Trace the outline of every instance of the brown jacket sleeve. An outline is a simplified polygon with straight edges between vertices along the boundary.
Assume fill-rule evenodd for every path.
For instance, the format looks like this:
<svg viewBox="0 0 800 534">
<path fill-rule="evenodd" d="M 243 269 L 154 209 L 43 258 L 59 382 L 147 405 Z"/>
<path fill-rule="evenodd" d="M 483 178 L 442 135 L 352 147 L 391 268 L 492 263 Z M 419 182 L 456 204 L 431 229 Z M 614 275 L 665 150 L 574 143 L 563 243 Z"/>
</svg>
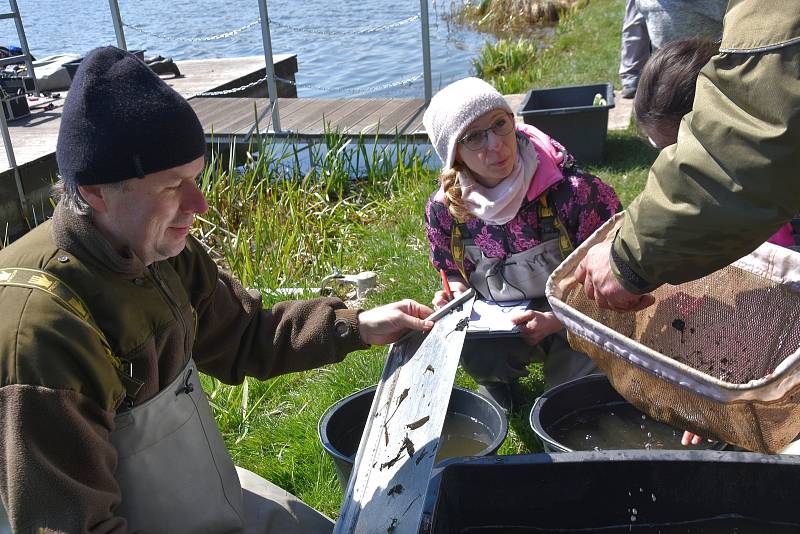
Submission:
<svg viewBox="0 0 800 534">
<path fill-rule="evenodd" d="M 645 189 L 632 203 L 614 245 L 611 262 L 616 275 L 629 291 L 644 293 L 664 283 L 675 284 L 702 277 L 749 253 L 800 211 L 800 182 L 797 178 L 800 153 L 800 13 L 795 0 L 732 0 L 726 17 L 720 53 L 702 70 L 698 79 L 693 111 L 682 120 L 677 143 L 661 152 L 651 171 Z"/>
<path fill-rule="evenodd" d="M 348 309 L 340 299 L 332 298 L 280 302 L 271 309 L 263 309 L 261 296 L 255 291 L 248 291 L 232 276 L 219 270 L 204 252 L 197 250 L 202 245 L 191 239 L 186 253 L 178 257 L 175 266 L 185 283 L 198 316 L 194 349 L 194 356 L 201 370 L 231 384 L 240 383 L 246 375 L 264 379 L 286 373 L 314 368 L 342 360 L 347 353 L 368 347 L 360 340 L 357 317 L 360 310 Z M 338 336 L 333 324 L 341 321 L 347 328 Z"/>
<path fill-rule="evenodd" d="M 116 452 L 109 440 L 116 404 L 124 392 L 112 366 L 99 355 L 103 353 L 96 334 L 74 315 L 58 305 L 52 297 L 42 292 L 7 287 L 0 290 L 13 293 L 13 298 L 4 298 L 4 320 L 17 322 L 15 329 L 4 328 L 0 337 L 0 350 L 4 352 L 0 395 L 0 494 L 14 532 L 81 533 L 122 533 L 127 531 L 125 519 L 113 516 L 112 509 L 120 501 L 120 492 L 114 476 L 117 459 Z"/>
</svg>

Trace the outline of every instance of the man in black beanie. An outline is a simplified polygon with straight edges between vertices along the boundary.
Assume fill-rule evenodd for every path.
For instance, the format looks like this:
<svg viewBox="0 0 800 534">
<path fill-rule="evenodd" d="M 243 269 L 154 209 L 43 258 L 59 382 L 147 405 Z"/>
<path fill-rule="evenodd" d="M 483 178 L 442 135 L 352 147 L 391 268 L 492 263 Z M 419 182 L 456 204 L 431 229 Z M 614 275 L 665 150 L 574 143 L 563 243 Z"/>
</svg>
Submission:
<svg viewBox="0 0 800 534">
<path fill-rule="evenodd" d="M 217 429 L 198 377 L 198 369 L 230 384 L 241 383 L 246 375 L 262 379 L 339 361 L 351 351 L 396 340 L 409 329 L 428 330 L 433 324 L 424 319 L 432 310 L 413 301 L 397 302 L 367 311 L 349 309 L 336 298 L 283 302 L 266 311 L 258 294 L 244 289 L 232 276 L 219 270 L 189 231 L 195 215 L 209 208 L 195 181 L 204 166 L 205 143 L 202 127 L 188 103 L 134 56 L 113 47 L 95 49 L 82 62 L 65 103 L 58 140 L 59 200 L 52 218 L 0 253 L 0 401 L 0 531 L 121 533 L 131 531 L 177 533 L 222 532 L 331 532 L 332 521 L 258 475 L 234 466 Z"/>
</svg>

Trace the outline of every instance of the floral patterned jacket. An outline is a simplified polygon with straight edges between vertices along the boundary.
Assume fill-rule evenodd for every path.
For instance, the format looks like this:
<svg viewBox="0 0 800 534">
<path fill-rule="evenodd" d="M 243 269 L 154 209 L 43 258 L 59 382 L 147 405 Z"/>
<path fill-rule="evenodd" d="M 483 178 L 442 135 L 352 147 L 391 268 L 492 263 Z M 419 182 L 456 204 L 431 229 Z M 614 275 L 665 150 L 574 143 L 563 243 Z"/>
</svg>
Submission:
<svg viewBox="0 0 800 534">
<path fill-rule="evenodd" d="M 551 207 L 556 210 L 568 233 L 573 245 L 577 246 L 593 233 L 599 226 L 621 209 L 621 204 L 613 188 L 603 182 L 598 178 L 580 169 L 571 154 L 555 140 L 547 138 L 563 157 L 557 163 L 564 177 L 542 193 L 547 195 Z M 527 250 L 543 242 L 539 226 L 537 205 L 539 197 L 524 200 L 516 216 L 504 225 L 490 225 L 477 218 L 467 219 L 466 225 L 476 244 L 487 257 L 502 257 Z M 430 260 L 436 269 L 444 269 L 449 276 L 461 276 L 451 253 L 451 234 L 454 221 L 443 201 L 443 194 L 439 189 L 430 196 L 426 209 L 426 231 L 430 246 Z M 466 258 L 464 268 L 467 275 L 474 271 L 475 265 Z M 531 126 L 518 128 L 529 137 Z M 535 183 L 541 165 L 534 176 Z"/>
</svg>

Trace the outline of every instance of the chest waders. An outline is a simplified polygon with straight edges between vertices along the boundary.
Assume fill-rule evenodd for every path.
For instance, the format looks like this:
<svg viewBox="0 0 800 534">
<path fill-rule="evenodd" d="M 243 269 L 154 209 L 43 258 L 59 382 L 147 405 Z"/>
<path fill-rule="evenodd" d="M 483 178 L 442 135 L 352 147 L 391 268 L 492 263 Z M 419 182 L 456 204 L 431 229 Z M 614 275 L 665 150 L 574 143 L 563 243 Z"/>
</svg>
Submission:
<svg viewBox="0 0 800 534">
<path fill-rule="evenodd" d="M 129 530 L 171 534 L 240 532 L 244 527 L 244 508 L 242 492 L 236 470 L 213 418 L 194 363 L 191 358 L 175 380 L 153 398 L 115 416 L 115 429 L 109 438 L 119 454 L 115 476 L 124 499 L 114 512 L 127 520 Z M 114 356 L 104 334 L 97 326 L 84 302 L 66 284 L 50 273 L 38 270 L 15 268 L 0 270 L 0 284 L 45 291 L 69 311 L 75 314 L 95 330 L 105 349 L 105 357 L 112 362 L 130 398 L 134 397 L 143 383 L 126 374 L 122 362 Z M 8 523 L 0 521 L 0 532 Z"/>
<path fill-rule="evenodd" d="M 574 248 L 563 224 L 549 205 L 546 194 L 542 194 L 537 201 L 537 212 L 542 242 L 530 249 L 498 258 L 487 257 L 480 249 L 463 221 L 456 220 L 451 235 L 451 251 L 455 262 L 463 278 L 485 298 L 499 302 L 530 299 L 543 297 L 545 293 L 545 284 L 550 274 Z M 475 269 L 470 275 L 466 274 L 464 266 L 466 258 L 475 265 Z"/>
<path fill-rule="evenodd" d="M 498 258 L 487 257 L 480 249 L 463 221 L 455 221 L 451 235 L 451 251 L 462 277 L 485 298 L 499 302 L 535 299 L 543 301 L 546 281 L 553 271 L 574 248 L 564 225 L 550 205 L 547 193 L 537 199 L 537 211 L 541 242 L 530 249 Z M 597 368 L 585 354 L 571 350 L 564 329 L 544 339 L 535 347 L 531 347 L 518 337 L 507 338 L 467 339 L 462 352 L 461 364 L 465 371 L 484 387 L 483 391 L 504 407 L 513 405 L 511 388 L 520 378 L 528 375 L 527 365 L 535 361 L 542 362 L 547 388 L 591 373 Z M 469 259 L 476 267 L 468 277 L 464 267 L 465 259 Z M 540 311 L 550 311 L 546 301 L 544 305 L 535 307 Z"/>
</svg>

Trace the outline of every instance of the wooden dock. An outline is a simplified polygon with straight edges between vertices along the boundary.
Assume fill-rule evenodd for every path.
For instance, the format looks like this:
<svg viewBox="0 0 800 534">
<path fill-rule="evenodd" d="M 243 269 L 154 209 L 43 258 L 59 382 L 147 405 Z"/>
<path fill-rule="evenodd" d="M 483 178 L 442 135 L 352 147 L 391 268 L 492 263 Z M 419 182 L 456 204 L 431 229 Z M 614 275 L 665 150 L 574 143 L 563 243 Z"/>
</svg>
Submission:
<svg viewBox="0 0 800 534">
<path fill-rule="evenodd" d="M 270 135 L 308 140 L 322 137 L 328 129 L 350 135 L 362 135 L 384 139 L 392 139 L 398 136 L 427 140 L 422 122 L 425 105 L 424 99 L 303 99 L 278 98 L 280 131 L 274 132 L 268 100 L 252 98 L 229 98 L 223 99 L 199 97 L 189 101 L 202 123 L 208 139 L 223 143 L 247 142 L 256 131 Z M 261 120 L 256 128 L 256 120 L 259 116 Z"/>
</svg>

